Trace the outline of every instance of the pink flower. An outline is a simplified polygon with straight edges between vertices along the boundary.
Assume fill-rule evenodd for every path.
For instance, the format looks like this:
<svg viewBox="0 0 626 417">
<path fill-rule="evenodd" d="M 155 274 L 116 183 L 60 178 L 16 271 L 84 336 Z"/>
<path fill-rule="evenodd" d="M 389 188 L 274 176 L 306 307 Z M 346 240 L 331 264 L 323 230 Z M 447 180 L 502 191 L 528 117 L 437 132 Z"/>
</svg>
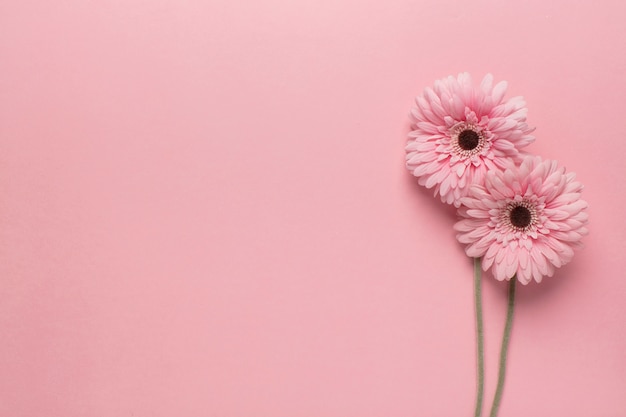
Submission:
<svg viewBox="0 0 626 417">
<path fill-rule="evenodd" d="M 465 196 L 472 183 L 482 184 L 486 171 L 503 168 L 507 160 L 519 162 L 521 158 L 520 149 L 530 144 L 535 138 L 529 134 L 534 130 L 526 124 L 527 110 L 522 96 L 504 100 L 507 83 L 503 81 L 493 86 L 493 75 L 487 74 L 478 88 L 474 86 L 468 73 L 461 73 L 457 78 L 451 77 L 436 81 L 433 88 L 426 88 L 423 94 L 416 98 L 417 107 L 412 108 L 411 117 L 413 122 L 406 150 L 407 167 L 419 180 L 419 184 L 434 189 L 435 195 L 440 194 L 442 201 L 459 206 L 461 197 Z"/>
<path fill-rule="evenodd" d="M 485 271 L 491 268 L 497 280 L 510 280 L 515 274 L 521 283 L 526 284 L 533 279 L 539 283 L 544 275 L 552 276 L 556 268 L 568 263 L 572 258 L 574 248 L 580 246 L 580 238 L 587 233 L 587 203 L 581 199 L 582 185 L 575 180 L 575 174 L 566 172 L 551 160 L 542 161 L 540 157 L 526 156 L 519 168 L 511 163 L 504 171 L 497 170 L 486 174 L 484 185 L 472 185 L 467 197 L 461 199 L 463 206 L 458 210 L 462 219 L 454 225 L 459 242 L 467 245 L 465 252 L 471 257 L 483 257 L 483 267 Z"/>
</svg>

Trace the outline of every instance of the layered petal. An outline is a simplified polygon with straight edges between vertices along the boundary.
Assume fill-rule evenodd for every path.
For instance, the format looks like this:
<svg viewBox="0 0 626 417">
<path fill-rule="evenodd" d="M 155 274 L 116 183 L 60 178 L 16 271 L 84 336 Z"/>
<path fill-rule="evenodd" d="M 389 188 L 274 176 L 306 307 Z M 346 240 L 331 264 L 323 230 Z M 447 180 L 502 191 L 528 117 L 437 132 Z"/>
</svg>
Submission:
<svg viewBox="0 0 626 417">
<path fill-rule="evenodd" d="M 441 201 L 459 207 L 461 198 L 467 196 L 470 185 L 483 182 L 486 172 L 504 167 L 509 161 L 520 162 L 523 154 L 520 150 L 532 142 L 534 138 L 531 134 L 534 129 L 529 127 L 526 122 L 527 111 L 524 100 L 520 97 L 505 100 L 507 83 L 503 81 L 495 84 L 491 74 L 486 75 L 479 85 L 474 85 L 469 74 L 461 73 L 456 77 L 450 76 L 435 82 L 432 88 L 428 87 L 415 101 L 416 105 L 411 111 L 412 129 L 406 149 L 406 165 L 412 174 L 420 179 L 419 184 L 434 190 L 435 195 L 440 195 Z"/>
<path fill-rule="evenodd" d="M 483 185 L 469 187 L 467 195 L 459 200 L 462 204 L 458 211 L 460 219 L 454 226 L 459 242 L 465 245 L 468 256 L 483 258 L 483 269 L 491 271 L 497 280 L 508 280 L 515 277 L 523 284 L 533 281 L 540 282 L 544 276 L 553 276 L 555 269 L 571 261 L 574 255 L 574 249 L 580 247 L 580 241 L 588 232 L 586 226 L 588 221 L 587 204 L 581 197 L 582 185 L 575 180 L 575 175 L 568 173 L 554 161 L 543 160 L 539 157 L 526 156 L 518 167 L 512 163 L 506 163 L 503 170 L 488 171 Z"/>
</svg>

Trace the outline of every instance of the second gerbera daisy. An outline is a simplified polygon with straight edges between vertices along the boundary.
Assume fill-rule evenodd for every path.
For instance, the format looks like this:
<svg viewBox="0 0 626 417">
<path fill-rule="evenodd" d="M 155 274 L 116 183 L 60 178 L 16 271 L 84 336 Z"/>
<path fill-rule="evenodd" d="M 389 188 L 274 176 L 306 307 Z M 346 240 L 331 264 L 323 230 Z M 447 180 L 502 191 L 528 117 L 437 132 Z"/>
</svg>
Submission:
<svg viewBox="0 0 626 417">
<path fill-rule="evenodd" d="M 426 88 L 423 94 L 416 98 L 416 105 L 411 112 L 413 130 L 409 134 L 410 140 L 406 147 L 407 168 L 418 178 L 421 185 L 434 189 L 444 202 L 458 206 L 472 183 L 482 183 L 487 170 L 502 169 L 508 160 L 518 162 L 521 158 L 520 149 L 530 144 L 535 138 L 529 134 L 534 130 L 526 124 L 527 110 L 523 98 L 515 97 L 508 100 L 503 99 L 508 85 L 503 81 L 493 86 L 493 76 L 488 74 L 479 86 L 474 86 L 468 73 L 461 73 L 457 78 L 451 77 L 436 81 L 433 88 Z"/>
<path fill-rule="evenodd" d="M 580 245 L 580 240 L 587 232 L 586 225 L 588 218 L 586 210 L 587 204 L 581 197 L 582 185 L 576 180 L 574 173 L 568 173 L 554 161 L 543 160 L 539 157 L 526 156 L 519 167 L 511 163 L 503 172 L 499 170 L 488 172 L 483 185 L 472 185 L 467 197 L 461 199 L 463 206 L 458 210 L 462 219 L 454 226 L 459 233 L 457 237 L 460 242 L 467 245 L 466 252 L 468 256 L 476 258 L 483 257 L 483 270 L 491 269 L 498 280 L 508 280 L 516 276 L 521 283 L 526 284 L 532 280 L 540 282 L 543 276 L 552 276 L 555 269 L 569 262 L 572 258 L 574 248 Z"/>
</svg>

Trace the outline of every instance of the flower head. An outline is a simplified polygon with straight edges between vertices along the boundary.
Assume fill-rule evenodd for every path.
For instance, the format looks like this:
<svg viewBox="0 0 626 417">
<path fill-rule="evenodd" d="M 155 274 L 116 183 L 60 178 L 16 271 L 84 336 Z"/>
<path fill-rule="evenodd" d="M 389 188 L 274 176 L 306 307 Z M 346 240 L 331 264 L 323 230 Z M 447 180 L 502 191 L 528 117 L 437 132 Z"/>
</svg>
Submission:
<svg viewBox="0 0 626 417">
<path fill-rule="evenodd" d="M 520 149 L 530 144 L 535 138 L 529 134 L 534 130 L 526 124 L 527 110 L 522 96 L 504 100 L 507 83 L 503 81 L 493 86 L 493 78 L 491 74 L 486 75 L 479 86 L 474 86 L 468 73 L 461 73 L 457 78 L 451 77 L 436 81 L 433 88 L 427 88 L 416 100 L 417 106 L 412 109 L 411 116 L 413 122 L 406 150 L 406 166 L 419 180 L 419 184 L 434 189 L 435 195 L 440 194 L 442 201 L 459 206 L 461 197 L 466 196 L 471 183 L 482 183 L 487 171 L 504 167 L 507 160 L 521 161 Z"/>
<path fill-rule="evenodd" d="M 525 285 L 533 279 L 539 283 L 544 275 L 552 276 L 556 268 L 568 263 L 572 258 L 574 248 L 580 246 L 580 238 L 587 233 L 586 225 L 588 218 L 586 211 L 587 203 L 581 199 L 582 185 L 575 180 L 575 174 L 567 172 L 554 161 L 548 160 L 543 161 L 540 157 L 526 156 L 519 167 L 511 163 L 504 171 L 498 170 L 486 173 L 484 185 L 474 185 L 470 188 L 468 196 L 461 199 L 463 205 L 458 211 L 462 219 L 454 225 L 459 242 L 467 245 L 466 254 L 472 257 L 483 257 L 483 267 L 485 271 L 491 268 L 494 275 L 498 280 L 508 280 L 515 276 Z"/>
</svg>

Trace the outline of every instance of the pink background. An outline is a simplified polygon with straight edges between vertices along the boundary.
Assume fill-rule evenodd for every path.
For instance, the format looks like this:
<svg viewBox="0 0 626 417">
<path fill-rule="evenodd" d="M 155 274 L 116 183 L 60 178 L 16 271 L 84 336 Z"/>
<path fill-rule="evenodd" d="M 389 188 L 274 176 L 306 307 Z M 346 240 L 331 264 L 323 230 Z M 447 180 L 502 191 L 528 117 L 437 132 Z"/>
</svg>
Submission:
<svg viewBox="0 0 626 417">
<path fill-rule="evenodd" d="M 538 127 L 532 151 L 562 162 L 583 181 L 592 219 L 585 249 L 553 278 L 520 289 L 501 416 L 626 416 L 626 253 L 625 188 L 626 9 L 622 1 L 561 1 L 269 0 L 121 0 L 0 1 L 0 416 L 201 416 L 234 417 L 460 416 L 472 414 L 475 378 L 471 264 L 453 237 L 454 213 L 420 190 L 403 165 L 408 111 L 415 95 L 438 78 L 468 69 L 478 79 L 488 72 L 510 82 L 509 96 L 524 94 L 529 106 L 529 122 Z M 493 395 L 505 303 L 505 285 L 485 280 L 487 406 Z"/>
</svg>

